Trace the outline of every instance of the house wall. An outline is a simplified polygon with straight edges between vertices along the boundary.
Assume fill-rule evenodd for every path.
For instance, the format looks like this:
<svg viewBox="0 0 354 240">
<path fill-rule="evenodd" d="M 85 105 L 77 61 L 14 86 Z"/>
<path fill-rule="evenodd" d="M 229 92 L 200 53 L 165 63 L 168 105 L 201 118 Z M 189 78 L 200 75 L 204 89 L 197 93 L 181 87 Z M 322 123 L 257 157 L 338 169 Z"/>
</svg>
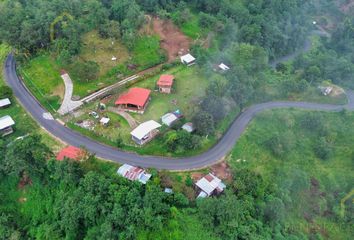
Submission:
<svg viewBox="0 0 354 240">
<path fill-rule="evenodd" d="M 8 135 L 12 133 L 13 133 L 13 128 L 11 127 L 7 127 L 9 128 L 6 128 L 0 131 L 1 136 L 3 137 Z"/>
<path fill-rule="evenodd" d="M 169 87 L 159 86 L 159 92 L 161 93 L 165 93 L 170 94 L 171 92 L 171 87 Z"/>
</svg>

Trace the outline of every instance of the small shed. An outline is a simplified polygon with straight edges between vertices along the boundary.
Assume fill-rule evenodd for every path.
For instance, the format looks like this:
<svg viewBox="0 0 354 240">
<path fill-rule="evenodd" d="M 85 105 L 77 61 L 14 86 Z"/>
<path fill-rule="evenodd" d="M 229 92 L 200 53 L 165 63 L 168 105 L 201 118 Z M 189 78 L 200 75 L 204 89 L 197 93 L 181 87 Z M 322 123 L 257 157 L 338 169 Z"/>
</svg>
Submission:
<svg viewBox="0 0 354 240">
<path fill-rule="evenodd" d="M 196 184 L 197 188 L 201 191 L 200 192 L 197 198 L 202 198 L 210 196 L 219 194 L 223 192 L 226 187 L 226 186 L 220 179 L 213 175 L 214 174 L 209 173 L 209 174 L 199 180 Z"/>
<path fill-rule="evenodd" d="M 168 126 L 169 127 L 171 127 L 177 120 L 178 122 L 178 118 L 175 114 L 171 113 L 166 113 L 168 114 L 163 115 L 161 118 L 162 123 Z"/>
<path fill-rule="evenodd" d="M 4 108 L 9 106 L 10 104 L 11 106 L 11 102 L 9 98 L 4 98 L 6 99 L 1 99 L 0 102 L 0 108 Z"/>
<path fill-rule="evenodd" d="M 174 80 L 174 76 L 173 75 L 169 75 L 163 74 L 165 75 L 161 75 L 157 83 L 158 88 L 160 93 L 165 93 L 170 94 L 171 92 Z"/>
<path fill-rule="evenodd" d="M 106 117 L 103 117 L 103 119 L 102 117 L 100 121 L 101 125 L 105 126 L 109 126 L 108 125 L 110 121 L 110 118 Z"/>
<path fill-rule="evenodd" d="M 150 179 L 152 175 L 145 172 L 145 170 L 141 168 L 129 165 L 130 164 L 124 164 L 117 170 L 117 174 L 123 177 L 132 181 L 138 181 L 144 184 L 146 184 L 149 179 Z"/>
<path fill-rule="evenodd" d="M 192 122 L 189 122 L 185 123 L 182 127 L 182 129 L 190 133 L 194 132 L 195 130 L 194 126 Z"/>
<path fill-rule="evenodd" d="M 1 117 L 0 120 L 0 135 L 3 137 L 8 135 L 12 133 L 13 133 L 13 127 L 15 124 L 14 120 L 9 116 L 7 115 L 8 116 Z"/>
<path fill-rule="evenodd" d="M 222 63 L 218 65 L 218 68 L 222 71 L 226 71 L 230 69 L 231 68 L 226 65 L 227 64 Z"/>
<path fill-rule="evenodd" d="M 158 128 L 162 127 L 161 126 L 160 124 L 153 120 L 151 120 L 141 124 L 131 132 L 132 138 L 132 140 L 138 144 L 139 145 L 143 145 L 150 141 L 159 133 Z"/>
<path fill-rule="evenodd" d="M 195 64 L 196 59 L 190 54 L 189 53 L 180 57 L 182 63 L 188 66 L 190 66 L 194 64 Z"/>
<path fill-rule="evenodd" d="M 73 146 L 69 146 L 64 148 L 57 154 L 56 160 L 61 161 L 65 159 L 65 158 L 73 160 L 77 160 L 78 161 L 83 159 L 85 155 L 85 152 L 81 149 Z"/>
</svg>

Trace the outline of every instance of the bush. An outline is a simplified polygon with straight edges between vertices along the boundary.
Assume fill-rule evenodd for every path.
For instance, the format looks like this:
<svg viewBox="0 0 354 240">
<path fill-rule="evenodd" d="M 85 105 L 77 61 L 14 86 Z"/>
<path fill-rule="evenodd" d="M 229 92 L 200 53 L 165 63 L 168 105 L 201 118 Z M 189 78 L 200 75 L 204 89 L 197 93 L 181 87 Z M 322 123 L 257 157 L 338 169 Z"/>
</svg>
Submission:
<svg viewBox="0 0 354 240">
<path fill-rule="evenodd" d="M 193 118 L 192 121 L 196 129 L 196 132 L 201 135 L 209 135 L 214 134 L 215 128 L 215 123 L 212 115 L 209 114 L 209 113 L 202 110 L 198 112 L 197 112 Z"/>
<path fill-rule="evenodd" d="M 71 68 L 71 73 L 75 79 L 76 79 L 81 82 L 88 82 L 93 80 L 97 78 L 98 77 L 99 69 L 99 65 L 95 62 L 93 61 L 81 62 L 78 61 L 74 63 Z"/>
<path fill-rule="evenodd" d="M 11 98 L 13 96 L 13 92 L 11 88 L 7 86 L 1 86 L 0 89 L 0 98 Z"/>
</svg>

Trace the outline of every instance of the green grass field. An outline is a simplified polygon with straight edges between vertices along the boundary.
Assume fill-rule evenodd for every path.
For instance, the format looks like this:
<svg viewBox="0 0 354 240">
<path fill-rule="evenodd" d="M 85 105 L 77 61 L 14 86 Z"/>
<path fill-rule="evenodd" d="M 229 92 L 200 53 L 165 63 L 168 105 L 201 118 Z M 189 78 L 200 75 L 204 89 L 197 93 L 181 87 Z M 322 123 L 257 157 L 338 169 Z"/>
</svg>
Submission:
<svg viewBox="0 0 354 240">
<path fill-rule="evenodd" d="M 201 28 L 199 25 L 199 16 L 195 14 L 192 14 L 191 19 L 183 24 L 182 23 L 181 30 L 182 32 L 189 37 L 193 39 L 197 39 L 203 36 L 204 35 L 206 30 Z"/>
<path fill-rule="evenodd" d="M 128 50 L 120 41 L 109 39 L 105 39 L 101 38 L 96 30 L 86 33 L 82 38 L 82 48 L 80 53 L 78 59 L 86 61 L 93 61 L 97 63 L 100 68 L 100 72 L 99 76 L 102 77 L 109 71 L 113 68 L 120 64 L 124 64 L 129 58 L 129 54 Z M 117 59 L 116 61 L 112 61 L 112 57 L 116 57 Z"/>
<path fill-rule="evenodd" d="M 293 229 L 297 229 L 301 232 L 308 233 L 315 228 L 320 228 L 323 233 L 327 234 L 328 239 L 350 239 L 350 230 L 347 225 L 336 219 L 340 218 L 338 214 L 340 206 L 340 200 L 353 188 L 354 176 L 353 162 L 354 150 L 353 144 L 354 140 L 354 113 L 325 113 L 283 109 L 285 110 L 268 111 L 260 114 L 250 125 L 233 150 L 229 160 L 230 165 L 235 169 L 244 168 L 252 169 L 264 176 L 266 181 L 275 183 L 277 193 L 280 195 L 286 207 L 285 220 Z M 331 143 L 329 147 L 333 151 L 327 160 L 321 160 L 315 152 L 319 144 L 319 139 L 324 136 Z M 321 127 L 311 129 L 304 127 L 303 122 L 308 118 L 313 119 L 315 115 L 321 119 Z M 269 147 L 269 140 L 276 136 L 281 136 L 282 141 L 273 147 Z M 285 152 L 281 154 L 274 154 L 273 148 L 284 148 Z M 348 218 L 352 213 L 347 212 Z M 312 221 L 305 221 L 310 217 Z M 347 206 L 351 204 L 349 199 Z"/>
<path fill-rule="evenodd" d="M 63 81 L 60 76 L 60 68 L 58 64 L 53 60 L 51 56 L 47 55 L 41 55 L 32 59 L 25 65 L 19 69 L 20 74 L 21 74 L 26 85 L 34 95 L 41 103 L 45 107 L 49 110 L 53 112 L 59 108 L 65 91 L 65 87 Z"/>
<path fill-rule="evenodd" d="M 132 51 L 132 63 L 138 66 L 138 68 L 142 70 L 147 68 L 152 67 L 164 61 L 164 56 L 161 49 L 160 48 L 160 40 L 158 36 L 154 35 L 152 36 L 141 36 L 137 39 Z"/>
</svg>

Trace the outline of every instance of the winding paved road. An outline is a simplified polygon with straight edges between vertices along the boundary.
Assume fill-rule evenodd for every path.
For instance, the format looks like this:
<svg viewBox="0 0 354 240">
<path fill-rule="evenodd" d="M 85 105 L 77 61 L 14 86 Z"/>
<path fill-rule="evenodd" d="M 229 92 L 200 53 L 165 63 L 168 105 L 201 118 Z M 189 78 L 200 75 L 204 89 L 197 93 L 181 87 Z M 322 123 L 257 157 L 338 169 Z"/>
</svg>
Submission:
<svg viewBox="0 0 354 240">
<path fill-rule="evenodd" d="M 26 109 L 42 127 L 55 136 L 68 144 L 79 147 L 83 146 L 91 152 L 96 154 L 98 157 L 122 163 L 126 163 L 144 167 L 151 167 L 159 169 L 174 170 L 183 170 L 201 168 L 212 164 L 221 159 L 229 153 L 246 128 L 249 122 L 254 118 L 256 114 L 265 110 L 280 108 L 298 108 L 325 111 L 340 111 L 345 108 L 349 110 L 354 110 L 354 94 L 351 90 L 347 92 L 348 98 L 348 104 L 344 106 L 299 102 L 271 102 L 254 105 L 247 109 L 234 121 L 229 129 L 216 145 L 206 152 L 196 156 L 176 159 L 172 159 L 163 157 L 145 156 L 141 156 L 134 153 L 127 153 L 106 145 L 101 144 L 84 136 L 79 134 L 64 126 L 55 120 L 49 118 L 45 118 L 46 111 L 27 90 L 16 74 L 16 65 L 13 54 L 10 54 L 7 58 L 5 64 L 5 77 L 7 82 L 12 89 L 15 95 Z"/>
</svg>

